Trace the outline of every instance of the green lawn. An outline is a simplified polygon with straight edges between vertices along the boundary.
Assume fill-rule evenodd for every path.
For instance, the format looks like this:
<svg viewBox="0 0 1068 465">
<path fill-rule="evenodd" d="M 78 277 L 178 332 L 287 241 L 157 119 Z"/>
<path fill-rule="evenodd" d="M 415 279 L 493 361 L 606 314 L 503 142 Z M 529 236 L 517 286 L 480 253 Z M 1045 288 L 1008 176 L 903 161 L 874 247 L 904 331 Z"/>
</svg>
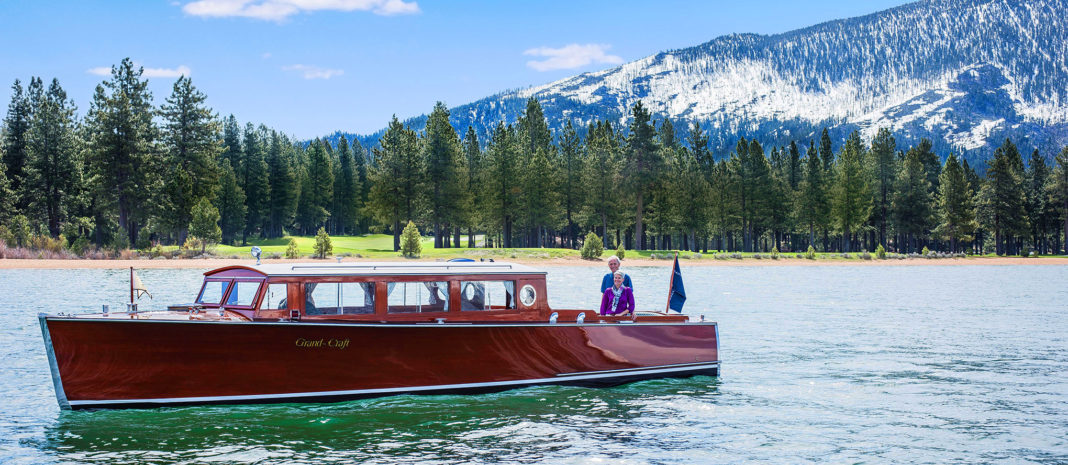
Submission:
<svg viewBox="0 0 1068 465">
<path fill-rule="evenodd" d="M 567 249 L 540 248 L 520 249 L 448 248 L 434 249 L 432 238 L 424 238 L 420 241 L 422 245 L 422 258 L 445 258 L 464 257 L 476 259 L 481 258 L 555 258 L 579 255 L 578 251 Z M 393 236 L 383 234 L 373 234 L 358 236 L 332 236 L 333 253 L 329 256 L 337 256 L 347 254 L 370 258 L 392 258 L 399 257 L 401 253 L 393 251 Z M 296 240 L 301 256 L 306 257 L 314 254 L 315 236 L 288 236 L 283 238 L 271 239 L 250 239 L 247 246 L 217 245 L 214 252 L 218 256 L 249 256 L 252 246 L 258 246 L 262 249 L 264 257 L 269 257 L 273 254 L 284 254 L 291 238 Z M 461 243 L 466 245 L 467 237 L 463 236 Z M 481 236 L 477 236 L 475 240 L 482 240 Z"/>
<path fill-rule="evenodd" d="M 579 250 L 556 248 L 518 248 L 504 249 L 466 248 L 468 247 L 435 249 L 432 238 L 423 238 L 421 242 L 422 248 L 421 258 L 449 258 L 462 257 L 475 259 L 482 258 L 504 259 L 513 258 L 526 258 L 524 259 L 579 257 Z M 399 258 L 401 253 L 392 251 L 392 235 L 373 234 L 358 236 L 332 236 L 333 251 L 331 257 L 342 255 L 358 255 L 365 258 Z M 284 255 L 290 237 L 296 240 L 302 257 L 312 257 L 315 240 L 314 236 L 288 236 L 283 238 L 273 239 L 253 239 L 245 246 L 217 245 L 214 251 L 215 255 L 226 257 L 232 256 L 249 257 L 251 246 L 258 246 L 262 249 L 264 258 L 270 257 L 275 254 Z M 711 260 L 716 259 L 715 254 L 720 254 L 719 259 L 735 259 L 738 255 L 747 260 L 755 259 L 757 254 L 750 252 L 737 252 L 709 251 L 706 255 L 682 251 L 679 258 L 690 259 Z M 673 255 L 674 251 L 640 251 L 626 250 L 625 256 L 631 258 L 641 258 L 670 259 Z M 817 260 L 844 260 L 840 253 L 816 253 Z M 784 252 L 779 254 L 781 259 L 796 259 L 797 252 Z M 615 249 L 606 249 L 601 258 L 606 258 L 615 253 Z M 860 260 L 859 252 L 851 252 L 849 259 Z M 761 259 L 771 259 L 770 253 L 759 253 Z M 462 236 L 462 243 L 467 244 L 467 236 Z M 172 251 L 177 247 L 172 246 L 165 248 Z M 477 236 L 476 240 L 481 241 L 483 236 Z"/>
<path fill-rule="evenodd" d="M 356 254 L 373 257 L 395 256 L 396 254 L 393 250 L 393 239 L 391 235 L 376 235 L 350 236 L 332 236 L 333 256 L 345 254 Z M 218 245 L 215 251 L 216 255 L 249 255 L 252 246 L 257 246 L 261 248 L 265 257 L 274 254 L 285 254 L 290 239 L 294 239 L 297 243 L 301 256 L 313 255 L 314 251 L 315 236 L 287 236 L 282 238 L 270 239 L 250 239 L 247 246 L 240 246 Z M 425 252 L 433 248 L 433 239 L 422 239 L 422 245 Z"/>
</svg>

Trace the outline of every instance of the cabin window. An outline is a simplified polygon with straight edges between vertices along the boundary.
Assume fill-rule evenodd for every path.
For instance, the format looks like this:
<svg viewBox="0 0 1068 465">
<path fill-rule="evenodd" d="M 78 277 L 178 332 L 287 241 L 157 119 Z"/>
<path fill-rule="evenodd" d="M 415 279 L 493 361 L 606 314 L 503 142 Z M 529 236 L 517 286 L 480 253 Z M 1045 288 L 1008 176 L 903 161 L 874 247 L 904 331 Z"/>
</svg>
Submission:
<svg viewBox="0 0 1068 465">
<path fill-rule="evenodd" d="M 357 283 L 349 282 L 340 284 L 340 290 L 341 294 L 339 300 L 341 303 L 341 313 L 346 314 L 369 314 L 374 313 L 374 283 Z"/>
<path fill-rule="evenodd" d="M 230 280 L 206 280 L 200 294 L 195 303 L 204 304 L 219 304 L 226 292 L 230 283 Z"/>
<path fill-rule="evenodd" d="M 226 302 L 226 306 L 245 307 L 251 307 L 261 285 L 262 281 L 235 281 Z"/>
<path fill-rule="evenodd" d="M 268 285 L 267 292 L 261 305 L 262 310 L 288 309 L 288 285 L 284 283 L 273 283 Z"/>
<path fill-rule="evenodd" d="M 496 310 L 516 309 L 515 294 L 515 281 L 461 281 L 460 287 L 461 291 L 461 311 Z"/>
<path fill-rule="evenodd" d="M 341 283 L 305 283 L 305 313 L 310 315 L 359 314 L 369 314 L 374 313 L 374 283 L 357 283 L 353 282 Z"/>
<path fill-rule="evenodd" d="M 401 283 L 387 283 L 388 295 L 388 313 L 437 312 L 448 311 L 449 294 L 448 289 L 448 282 L 401 282 Z"/>
</svg>

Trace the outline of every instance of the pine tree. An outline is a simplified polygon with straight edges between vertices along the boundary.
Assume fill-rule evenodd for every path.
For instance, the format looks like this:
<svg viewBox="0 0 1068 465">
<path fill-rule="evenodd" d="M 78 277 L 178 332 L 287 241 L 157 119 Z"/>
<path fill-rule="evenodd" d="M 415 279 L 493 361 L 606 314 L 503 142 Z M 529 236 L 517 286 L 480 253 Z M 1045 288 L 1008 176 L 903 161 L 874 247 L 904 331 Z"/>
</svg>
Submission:
<svg viewBox="0 0 1068 465">
<path fill-rule="evenodd" d="M 90 129 L 88 168 L 95 181 L 102 208 L 108 211 L 117 211 L 119 227 L 123 230 L 130 244 L 137 244 L 137 233 L 150 216 L 149 201 L 161 183 L 162 161 L 156 146 L 157 130 L 153 122 L 152 96 L 146 80 L 142 80 L 143 68 L 135 68 L 131 59 L 125 58 L 119 65 L 112 67 L 111 79 L 97 86 L 87 118 Z"/>
<path fill-rule="evenodd" d="M 562 132 L 559 145 L 560 161 L 559 171 L 561 175 L 560 192 L 565 214 L 566 228 L 565 239 L 567 246 L 573 249 L 577 247 L 578 237 L 578 229 L 573 220 L 573 214 L 582 209 L 582 161 L 584 157 L 584 145 L 569 119 Z"/>
<path fill-rule="evenodd" d="M 66 220 L 71 201 L 77 197 L 77 190 L 81 188 L 81 164 L 78 151 L 79 144 L 75 132 L 75 109 L 73 101 L 67 99 L 66 93 L 60 86 L 58 80 L 53 79 L 48 90 L 39 100 L 34 110 L 27 138 L 27 157 L 24 175 L 25 196 L 29 202 L 29 210 L 36 213 L 37 218 L 45 218 L 50 235 L 59 237 L 61 222 Z"/>
<path fill-rule="evenodd" d="M 246 217 L 245 195 L 231 166 L 229 159 L 223 158 L 220 163 L 220 177 L 219 190 L 215 202 L 220 217 L 219 222 L 223 242 L 229 244 L 234 242 L 237 234 L 244 230 Z"/>
<path fill-rule="evenodd" d="M 1060 217 L 1063 222 L 1063 240 L 1064 253 L 1068 255 L 1068 145 L 1055 157 L 1055 166 L 1048 189 L 1049 190 L 1052 203 L 1058 205 Z"/>
<path fill-rule="evenodd" d="M 832 142 L 829 135 L 828 129 L 824 127 L 820 136 L 819 153 L 825 173 L 829 174 L 833 174 L 835 162 L 835 158 L 832 146 Z"/>
<path fill-rule="evenodd" d="M 220 217 L 218 209 L 205 197 L 201 197 L 197 204 L 191 209 L 191 221 L 188 226 L 189 234 L 194 237 L 200 239 L 202 246 L 201 254 L 205 252 L 207 246 L 211 244 L 217 244 L 222 238 L 222 231 L 218 224 Z"/>
<path fill-rule="evenodd" d="M 458 227 L 463 218 L 463 207 L 466 203 L 466 168 L 457 134 L 449 122 L 450 113 L 444 103 L 437 102 L 427 120 L 425 137 L 423 146 L 426 171 L 428 211 L 434 230 L 434 247 L 440 248 L 449 246 L 449 233 L 454 225 Z"/>
<path fill-rule="evenodd" d="M 400 250 L 405 258 L 417 258 L 420 256 L 422 249 L 420 234 L 417 227 L 412 221 L 409 220 L 402 233 L 402 245 Z"/>
<path fill-rule="evenodd" d="M 223 134 L 221 158 L 228 160 L 235 169 L 235 173 L 238 172 L 237 167 L 239 167 L 243 158 L 241 142 L 241 129 L 235 117 L 231 114 L 225 120 L 223 126 Z"/>
<path fill-rule="evenodd" d="M 873 186 L 875 194 L 873 213 L 878 230 L 878 243 L 887 246 L 887 227 L 889 222 L 894 192 L 893 188 L 896 181 L 896 175 L 898 171 L 897 160 L 895 156 L 896 142 L 888 128 L 880 128 L 871 145 L 873 180 Z"/>
<path fill-rule="evenodd" d="M 1025 196 L 1022 160 L 1015 146 L 1010 140 L 1006 139 L 1005 143 L 996 150 L 987 170 L 987 180 L 980 193 L 983 215 L 983 219 L 995 233 L 996 254 L 1014 254 L 1016 250 L 1012 236 L 1025 233 L 1027 228 L 1024 206 Z"/>
<path fill-rule="evenodd" d="M 290 237 L 287 243 L 287 247 L 285 253 L 285 258 L 290 259 L 294 259 L 299 257 L 299 247 L 295 238 Z"/>
<path fill-rule="evenodd" d="M 789 154 L 787 175 L 787 179 L 790 190 L 796 192 L 799 188 L 803 175 L 803 169 L 801 161 L 800 152 L 795 141 L 791 141 L 789 150 Z"/>
<path fill-rule="evenodd" d="M 362 206 L 360 195 L 361 188 L 356 167 L 355 158 L 346 138 L 342 137 L 339 141 L 337 151 L 339 161 L 335 175 L 335 200 L 336 206 L 334 223 L 338 234 L 353 234 L 357 227 L 357 212 Z"/>
<path fill-rule="evenodd" d="M 270 187 L 269 226 L 267 230 L 267 237 L 278 238 L 284 236 L 284 228 L 289 227 L 295 219 L 298 198 L 300 194 L 300 186 L 297 174 L 295 149 L 286 136 L 280 134 L 276 131 L 271 131 L 267 162 L 269 173 Z"/>
<path fill-rule="evenodd" d="M 792 229 L 792 222 L 790 198 L 793 193 L 789 185 L 790 167 L 790 161 L 786 146 L 777 149 L 773 149 L 772 170 L 766 195 L 766 225 L 772 234 L 774 250 L 783 250 L 783 242 L 787 232 Z"/>
<path fill-rule="evenodd" d="M 317 257 L 323 259 L 333 251 L 332 241 L 325 228 L 326 227 L 320 227 L 317 232 L 315 240 L 314 250 Z"/>
<path fill-rule="evenodd" d="M 522 223 L 530 233 L 528 247 L 545 247 L 545 236 L 546 228 L 554 227 L 558 216 L 557 207 L 559 206 L 557 182 L 559 177 L 550 160 L 550 154 L 543 149 L 537 149 L 521 162 L 521 172 L 519 185 L 521 190 L 519 205 L 523 214 Z"/>
<path fill-rule="evenodd" d="M 584 259 L 591 260 L 599 258 L 603 253 L 604 248 L 603 245 L 603 240 L 596 235 L 597 234 L 592 231 L 587 234 L 580 252 L 581 257 Z"/>
<path fill-rule="evenodd" d="M 163 187 L 160 205 L 162 220 L 173 230 L 178 231 L 178 243 L 184 243 L 186 229 L 192 220 L 192 210 L 201 200 L 214 198 L 219 181 L 218 157 L 221 152 L 221 147 L 217 138 L 220 126 L 211 109 L 203 105 L 207 97 L 194 87 L 189 78 L 182 76 L 174 84 L 172 93 L 161 108 L 160 114 L 163 120 L 161 139 L 165 156 L 166 181 Z"/>
<path fill-rule="evenodd" d="M 947 160 L 941 173 L 937 200 L 939 224 L 936 230 L 940 237 L 950 241 L 951 252 L 956 252 L 958 248 L 958 241 L 969 241 L 973 239 L 972 234 L 976 229 L 978 225 L 975 219 L 975 210 L 971 190 L 964 172 L 955 155 L 951 153 Z"/>
<path fill-rule="evenodd" d="M 368 220 L 366 216 L 363 212 L 368 200 L 369 187 L 368 180 L 368 159 L 367 152 L 358 139 L 354 139 L 351 146 L 353 152 L 354 170 L 356 174 L 356 196 L 355 203 L 358 207 L 353 211 L 354 217 L 354 227 L 353 234 L 362 234 L 366 232 L 368 227 Z"/>
<path fill-rule="evenodd" d="M 297 214 L 299 223 L 302 230 L 309 233 L 323 227 L 325 223 L 331 216 L 330 208 L 333 201 L 334 181 L 333 162 L 321 139 L 317 139 L 309 145 L 307 152 L 307 160 L 306 175 L 303 180 Z"/>
<path fill-rule="evenodd" d="M 498 123 L 485 152 L 485 160 L 481 183 L 485 197 L 491 200 L 485 206 L 486 211 L 500 229 L 502 236 L 503 247 L 512 248 L 512 228 L 520 193 L 519 174 L 519 145 L 514 127 Z"/>
<path fill-rule="evenodd" d="M 520 150 L 519 154 L 520 174 L 519 185 L 520 189 L 519 204 L 521 212 L 520 223 L 526 230 L 525 246 L 543 248 L 547 229 L 553 227 L 557 217 L 556 208 L 559 204 L 555 201 L 556 193 L 555 186 L 559 182 L 555 168 L 558 155 L 556 147 L 552 144 L 552 136 L 539 102 L 533 98 L 528 98 L 524 114 L 518 120 L 516 128 Z"/>
<path fill-rule="evenodd" d="M 894 199 L 892 205 L 892 215 L 895 229 L 898 233 L 903 235 L 902 241 L 907 252 L 917 249 L 913 242 L 929 229 L 932 212 L 930 207 L 932 203 L 925 169 L 918 153 L 910 150 L 906 155 L 897 179 Z"/>
<path fill-rule="evenodd" d="M 863 166 L 864 150 L 860 142 L 859 133 L 853 132 L 848 139 L 839 156 L 835 168 L 835 186 L 832 201 L 832 211 L 839 229 L 843 235 L 843 249 L 846 253 L 851 251 L 852 235 L 866 221 L 870 214 L 872 197 L 869 176 Z"/>
<path fill-rule="evenodd" d="M 270 199 L 270 189 L 267 165 L 265 161 L 265 144 L 264 137 L 268 130 L 261 125 L 259 132 L 251 123 L 247 123 L 244 133 L 241 168 L 237 170 L 242 183 L 242 188 L 246 195 L 246 216 L 245 229 L 242 236 L 242 243 L 245 244 L 249 235 L 257 234 L 261 235 L 269 213 Z"/>
<path fill-rule="evenodd" d="M 804 177 L 795 206 L 796 215 L 800 223 L 808 226 L 809 232 L 809 244 L 815 244 L 815 232 L 818 227 L 823 227 L 830 212 L 830 203 L 822 163 L 814 145 L 811 141 L 805 161 Z"/>
<path fill-rule="evenodd" d="M 483 158 L 478 139 L 473 127 L 469 126 L 462 142 L 462 148 L 468 169 L 466 189 L 469 193 L 469 203 L 465 209 L 464 222 L 468 229 L 468 247 L 474 248 L 476 246 L 474 229 L 482 223 L 484 215 L 481 207 L 485 202 L 484 194 L 479 187 L 479 181 L 482 176 Z"/>
<path fill-rule="evenodd" d="M 976 209 L 976 216 L 977 222 L 980 218 L 981 206 L 979 202 L 980 198 L 980 191 L 983 181 L 975 170 L 971 168 L 966 158 L 961 159 L 962 170 L 970 187 L 971 193 Z M 984 231 L 982 221 L 979 225 L 975 232 L 975 237 L 972 243 L 973 253 L 982 254 L 983 252 Z"/>
<path fill-rule="evenodd" d="M 395 115 L 379 142 L 379 146 L 374 149 L 374 160 L 368 175 L 370 187 L 368 208 L 379 221 L 391 225 L 394 237 L 394 250 L 400 250 L 401 220 L 410 221 L 414 220 L 423 198 L 425 175 L 425 169 L 419 146 L 419 141 L 414 131 L 401 125 Z"/>
<path fill-rule="evenodd" d="M 1026 201 L 1025 206 L 1027 218 L 1030 228 L 1032 248 L 1038 250 L 1040 254 L 1045 252 L 1045 239 L 1052 224 L 1048 204 L 1048 190 L 1046 186 L 1050 176 L 1050 171 L 1045 159 L 1036 148 L 1031 155 L 1025 175 L 1025 185 Z"/>
<path fill-rule="evenodd" d="M 4 154 L 0 160 L 7 168 L 6 176 L 12 196 L 6 199 L 12 204 L 12 208 L 23 210 L 27 204 L 20 199 L 23 193 L 22 183 L 25 176 L 24 172 L 27 159 L 27 142 L 32 114 L 32 109 L 28 96 L 24 94 L 20 81 L 16 79 L 12 87 L 12 96 L 6 116 L 3 122 L 3 136 L 0 145 L 0 153 Z"/>
<path fill-rule="evenodd" d="M 521 154 L 528 156 L 538 151 L 542 151 L 547 154 L 554 151 L 552 135 L 540 104 L 533 96 L 527 99 L 524 114 L 519 117 L 515 128 L 521 145 Z"/>
<path fill-rule="evenodd" d="M 660 143 L 660 146 L 672 151 L 676 149 L 681 148 L 673 124 L 669 119 L 665 118 L 663 122 L 660 125 L 657 132 L 657 138 Z"/>
<path fill-rule="evenodd" d="M 910 148 L 909 152 L 914 152 L 924 167 L 932 196 L 938 189 L 939 178 L 942 165 L 940 158 L 932 151 L 933 144 L 928 138 L 922 138 L 917 146 Z"/>
<path fill-rule="evenodd" d="M 672 191 L 674 182 L 677 178 L 674 168 L 679 165 L 680 159 L 686 156 L 676 138 L 674 128 L 670 120 L 665 119 L 658 127 L 656 141 L 660 152 L 660 158 L 663 162 L 662 173 L 650 187 L 644 219 L 648 236 L 653 240 L 649 248 L 667 250 L 675 247 L 671 244 L 671 233 L 679 230 L 683 221 L 679 210 L 677 193 Z"/>
<path fill-rule="evenodd" d="M 645 250 L 643 217 L 646 197 L 656 182 L 664 166 L 664 162 L 655 139 L 655 129 L 651 123 L 651 116 L 639 100 L 631 109 L 632 116 L 625 154 L 625 168 L 627 175 L 623 180 L 625 188 L 635 200 L 635 239 L 633 250 Z"/>
<path fill-rule="evenodd" d="M 741 137 L 731 158 L 732 171 L 737 180 L 734 184 L 737 190 L 737 195 L 742 231 L 743 249 L 748 252 L 755 251 L 758 234 L 767 225 L 766 217 L 770 213 L 769 203 L 773 190 L 773 181 L 771 169 L 762 147 L 756 140 L 750 142 Z"/>
<path fill-rule="evenodd" d="M 545 169 L 553 172 L 552 168 L 557 165 L 558 152 L 553 143 L 553 137 L 538 99 L 532 97 L 527 100 L 524 113 L 519 117 L 515 126 L 519 150 L 519 158 L 522 169 L 523 177 L 520 181 L 521 189 L 520 203 L 521 207 L 520 223 L 526 230 L 525 246 L 539 246 L 544 241 L 547 224 L 551 219 L 556 205 L 546 202 L 538 202 L 531 197 L 543 186 L 531 186 L 530 178 L 542 175 L 552 176 L 543 180 L 554 184 L 559 181 Z M 531 169 L 540 169 L 539 175 L 529 171 Z"/>
<path fill-rule="evenodd" d="M 698 251 L 696 239 L 699 233 L 703 234 L 706 227 L 710 220 L 708 200 L 711 188 L 708 181 L 704 175 L 697 157 L 697 150 L 679 148 L 675 150 L 681 155 L 675 158 L 672 163 L 670 189 L 672 196 L 673 216 L 678 219 L 681 232 L 688 236 L 686 243 L 690 251 Z"/>
<path fill-rule="evenodd" d="M 715 161 L 709 148 L 709 137 L 703 130 L 698 122 L 695 122 L 687 138 L 687 144 L 692 152 L 703 174 L 707 180 L 711 179 L 712 170 L 715 165 Z"/>
<path fill-rule="evenodd" d="M 710 178 L 710 184 L 712 188 L 712 194 L 710 198 L 710 203 L 712 207 L 711 216 L 711 231 L 718 236 L 716 248 L 721 250 L 732 249 L 733 240 L 732 232 L 740 228 L 741 220 L 739 194 L 740 190 L 737 185 L 739 181 L 736 175 L 735 164 L 733 160 L 724 159 L 714 164 Z"/>
<path fill-rule="evenodd" d="M 0 161 L 0 225 L 4 225 L 14 214 L 14 192 L 12 191 L 10 182 L 8 178 L 6 165 Z"/>
<path fill-rule="evenodd" d="M 621 146 L 609 122 L 598 122 L 593 124 L 588 132 L 586 157 L 583 161 L 583 183 L 585 187 L 587 217 L 592 218 L 591 224 L 598 224 L 603 247 L 607 247 L 608 229 L 609 222 L 614 220 L 617 213 L 620 209 L 620 188 L 622 173 Z"/>
<path fill-rule="evenodd" d="M 769 164 L 776 175 L 784 175 L 787 168 L 786 156 L 784 151 L 781 152 L 778 147 L 773 146 L 770 153 L 767 158 L 768 158 Z"/>
</svg>

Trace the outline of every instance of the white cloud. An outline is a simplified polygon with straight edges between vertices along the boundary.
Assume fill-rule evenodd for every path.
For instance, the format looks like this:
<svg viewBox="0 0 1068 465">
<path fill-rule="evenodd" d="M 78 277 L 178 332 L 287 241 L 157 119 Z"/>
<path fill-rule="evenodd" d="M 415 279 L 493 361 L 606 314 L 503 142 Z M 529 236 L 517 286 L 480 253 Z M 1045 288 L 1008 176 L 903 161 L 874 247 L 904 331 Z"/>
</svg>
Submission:
<svg viewBox="0 0 1068 465">
<path fill-rule="evenodd" d="M 144 68 L 143 77 L 150 78 L 177 78 L 183 76 L 189 77 L 191 73 L 190 68 L 184 65 L 181 65 L 176 68 Z"/>
<path fill-rule="evenodd" d="M 187 77 L 191 75 L 191 69 L 187 66 L 181 65 L 176 68 L 143 68 L 143 72 L 142 77 L 147 78 L 177 78 L 183 75 Z M 110 76 L 112 68 L 102 66 L 88 69 L 86 73 L 101 76 Z M 142 66 L 139 64 L 135 63 L 135 66 Z"/>
<path fill-rule="evenodd" d="M 383 16 L 420 13 L 417 2 L 400 0 L 197 0 L 186 4 L 182 8 L 186 14 L 204 17 L 244 17 L 263 20 L 280 21 L 290 16 L 303 12 L 328 11 L 368 11 Z"/>
<path fill-rule="evenodd" d="M 344 74 L 344 70 L 321 68 L 313 65 L 296 64 L 292 65 L 284 66 L 281 68 L 286 71 L 295 71 L 301 73 L 303 78 L 308 80 L 315 79 L 329 79 L 336 76 L 340 76 Z"/>
<path fill-rule="evenodd" d="M 542 60 L 532 60 L 527 62 L 527 66 L 538 71 L 546 71 L 562 69 L 575 69 L 592 63 L 611 64 L 619 64 L 624 61 L 621 57 L 605 53 L 611 46 L 602 44 L 570 44 L 560 48 L 539 47 L 524 51 L 523 55 L 546 57 Z"/>
</svg>

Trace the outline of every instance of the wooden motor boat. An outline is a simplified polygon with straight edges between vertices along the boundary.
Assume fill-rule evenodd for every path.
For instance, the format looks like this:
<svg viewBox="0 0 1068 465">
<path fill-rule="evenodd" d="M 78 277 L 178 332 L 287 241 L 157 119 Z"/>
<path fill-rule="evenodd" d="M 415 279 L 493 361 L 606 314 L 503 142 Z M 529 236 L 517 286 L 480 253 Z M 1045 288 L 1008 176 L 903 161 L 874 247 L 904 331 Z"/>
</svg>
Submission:
<svg viewBox="0 0 1068 465">
<path fill-rule="evenodd" d="M 600 316 L 597 311 L 549 308 L 544 272 L 522 265 L 497 262 L 450 263 L 324 263 L 230 266 L 208 271 L 194 304 L 171 306 L 165 311 L 134 311 L 79 315 L 38 315 L 59 405 L 64 409 L 147 407 L 190 404 L 332 401 L 400 394 L 482 393 L 536 385 L 608 386 L 653 378 L 719 374 L 717 323 L 689 321 L 686 315 L 665 312 L 639 313 L 635 316 Z"/>
</svg>

